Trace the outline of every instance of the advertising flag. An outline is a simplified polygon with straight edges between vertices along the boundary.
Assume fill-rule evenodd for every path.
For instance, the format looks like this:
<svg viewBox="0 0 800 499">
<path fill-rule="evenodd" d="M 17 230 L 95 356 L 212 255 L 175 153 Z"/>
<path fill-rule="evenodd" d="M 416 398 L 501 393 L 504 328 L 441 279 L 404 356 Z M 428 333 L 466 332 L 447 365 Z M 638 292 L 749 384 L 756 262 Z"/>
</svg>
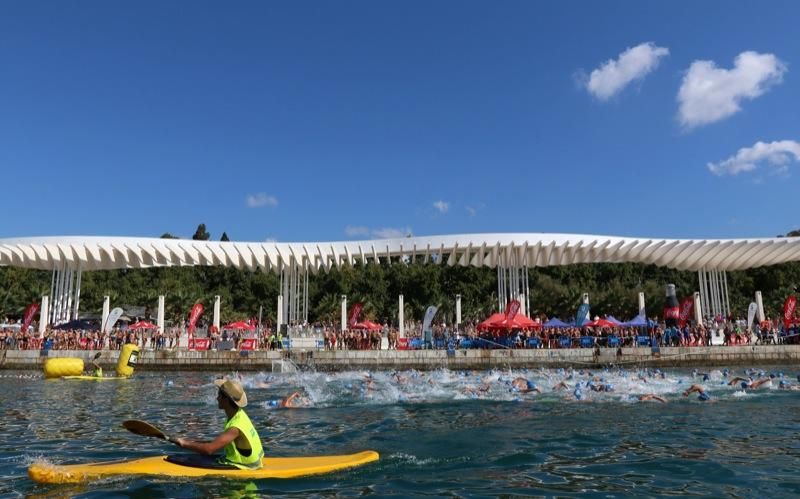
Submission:
<svg viewBox="0 0 800 499">
<path fill-rule="evenodd" d="M 751 302 L 748 307 L 747 324 L 747 330 L 750 331 L 752 330 L 752 326 L 755 320 L 758 307 L 755 302 Z"/>
<path fill-rule="evenodd" d="M 505 312 L 505 320 L 509 322 L 513 321 L 518 312 L 520 308 L 520 302 L 517 300 L 513 300 L 508 303 Z"/>
<path fill-rule="evenodd" d="M 579 307 L 576 313 L 576 318 L 575 323 L 577 326 L 581 326 L 590 320 L 590 305 L 587 303 L 582 303 Z"/>
<path fill-rule="evenodd" d="M 198 302 L 192 308 L 189 315 L 189 319 L 188 330 L 193 331 L 199 318 L 203 314 L 204 308 L 202 304 Z"/>
<path fill-rule="evenodd" d="M 123 308 L 117 307 L 111 310 L 107 318 L 106 323 L 103 328 L 103 332 L 110 332 L 113 328 L 123 313 Z"/>
<path fill-rule="evenodd" d="M 797 300 L 796 297 L 792 295 L 785 300 L 783 312 L 783 318 L 784 328 L 787 329 L 792 325 Z"/>
<path fill-rule="evenodd" d="M 432 322 L 439 308 L 435 306 L 429 306 L 425 313 L 422 331 L 429 331 Z"/>
<path fill-rule="evenodd" d="M 694 299 L 692 295 L 683 299 L 680 306 L 679 325 L 681 328 L 685 326 L 692 315 L 694 307 Z"/>
<path fill-rule="evenodd" d="M 34 316 L 39 309 L 39 303 L 31 303 L 25 310 L 23 317 L 23 322 L 21 330 L 22 332 L 26 332 Z"/>
<path fill-rule="evenodd" d="M 363 308 L 363 303 L 354 303 L 351 309 L 348 319 L 348 326 L 351 327 L 358 323 L 358 320 L 360 316 L 361 312 Z"/>
</svg>

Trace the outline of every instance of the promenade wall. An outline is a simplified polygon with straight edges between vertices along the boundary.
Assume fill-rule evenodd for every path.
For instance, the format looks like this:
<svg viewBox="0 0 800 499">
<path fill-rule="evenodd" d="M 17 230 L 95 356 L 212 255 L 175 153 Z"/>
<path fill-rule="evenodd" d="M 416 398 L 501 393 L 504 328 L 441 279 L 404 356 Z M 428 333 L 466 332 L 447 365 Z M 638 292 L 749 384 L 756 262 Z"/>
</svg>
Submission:
<svg viewBox="0 0 800 499">
<path fill-rule="evenodd" d="M 576 367 L 602 366 L 611 364 L 629 366 L 672 367 L 726 366 L 739 365 L 787 365 L 800 364 L 800 345 L 761 345 L 757 346 L 705 347 L 662 347 L 657 355 L 652 354 L 649 348 L 622 348 L 620 355 L 614 348 L 588 349 L 456 350 L 449 354 L 446 350 L 393 350 L 327 351 L 312 349 L 297 349 L 273 351 L 229 351 L 145 350 L 139 354 L 137 370 L 144 371 L 206 370 L 211 371 L 291 371 L 298 367 L 327 371 L 362 369 L 392 370 L 415 369 L 427 370 L 440 368 L 461 369 Z M 0 369 L 21 369 L 40 370 L 48 357 L 80 357 L 88 364 L 96 351 L 65 351 L 1 350 L 0 355 Z M 100 361 L 107 369 L 114 369 L 119 351 L 104 351 Z"/>
</svg>

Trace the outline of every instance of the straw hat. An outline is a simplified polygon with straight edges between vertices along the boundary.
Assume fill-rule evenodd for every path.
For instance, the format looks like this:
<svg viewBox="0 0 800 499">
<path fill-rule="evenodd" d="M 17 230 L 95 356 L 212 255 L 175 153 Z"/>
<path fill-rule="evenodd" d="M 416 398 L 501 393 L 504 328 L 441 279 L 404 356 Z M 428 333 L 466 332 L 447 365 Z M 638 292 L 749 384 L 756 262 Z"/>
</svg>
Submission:
<svg viewBox="0 0 800 499">
<path fill-rule="evenodd" d="M 214 382 L 216 386 L 232 400 L 238 407 L 242 408 L 247 405 L 247 397 L 242 386 L 238 381 L 229 379 L 219 379 Z"/>
</svg>

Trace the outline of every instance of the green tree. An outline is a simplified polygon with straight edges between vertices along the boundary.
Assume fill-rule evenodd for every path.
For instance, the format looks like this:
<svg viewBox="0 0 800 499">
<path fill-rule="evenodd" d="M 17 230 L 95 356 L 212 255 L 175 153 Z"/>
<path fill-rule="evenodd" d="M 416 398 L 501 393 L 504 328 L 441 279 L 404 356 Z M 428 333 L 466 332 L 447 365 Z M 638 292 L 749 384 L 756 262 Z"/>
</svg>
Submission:
<svg viewBox="0 0 800 499">
<path fill-rule="evenodd" d="M 194 240 L 208 241 L 211 237 L 210 233 L 208 233 L 206 229 L 206 225 L 201 223 L 198 226 L 192 238 Z"/>
</svg>

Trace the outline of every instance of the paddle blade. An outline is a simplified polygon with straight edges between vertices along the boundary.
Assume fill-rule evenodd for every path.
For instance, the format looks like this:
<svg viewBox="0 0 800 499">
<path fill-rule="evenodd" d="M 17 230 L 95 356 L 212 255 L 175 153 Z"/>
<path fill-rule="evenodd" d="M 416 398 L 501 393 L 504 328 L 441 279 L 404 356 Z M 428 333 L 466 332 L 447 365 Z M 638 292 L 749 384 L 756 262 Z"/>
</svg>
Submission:
<svg viewBox="0 0 800 499">
<path fill-rule="evenodd" d="M 137 420 L 127 420 L 122 422 L 122 426 L 129 431 L 137 435 L 154 437 L 167 440 L 167 436 L 162 431 L 146 422 Z"/>
<path fill-rule="evenodd" d="M 102 354 L 102 352 L 97 352 L 94 357 L 94 360 L 97 360 Z"/>
</svg>

